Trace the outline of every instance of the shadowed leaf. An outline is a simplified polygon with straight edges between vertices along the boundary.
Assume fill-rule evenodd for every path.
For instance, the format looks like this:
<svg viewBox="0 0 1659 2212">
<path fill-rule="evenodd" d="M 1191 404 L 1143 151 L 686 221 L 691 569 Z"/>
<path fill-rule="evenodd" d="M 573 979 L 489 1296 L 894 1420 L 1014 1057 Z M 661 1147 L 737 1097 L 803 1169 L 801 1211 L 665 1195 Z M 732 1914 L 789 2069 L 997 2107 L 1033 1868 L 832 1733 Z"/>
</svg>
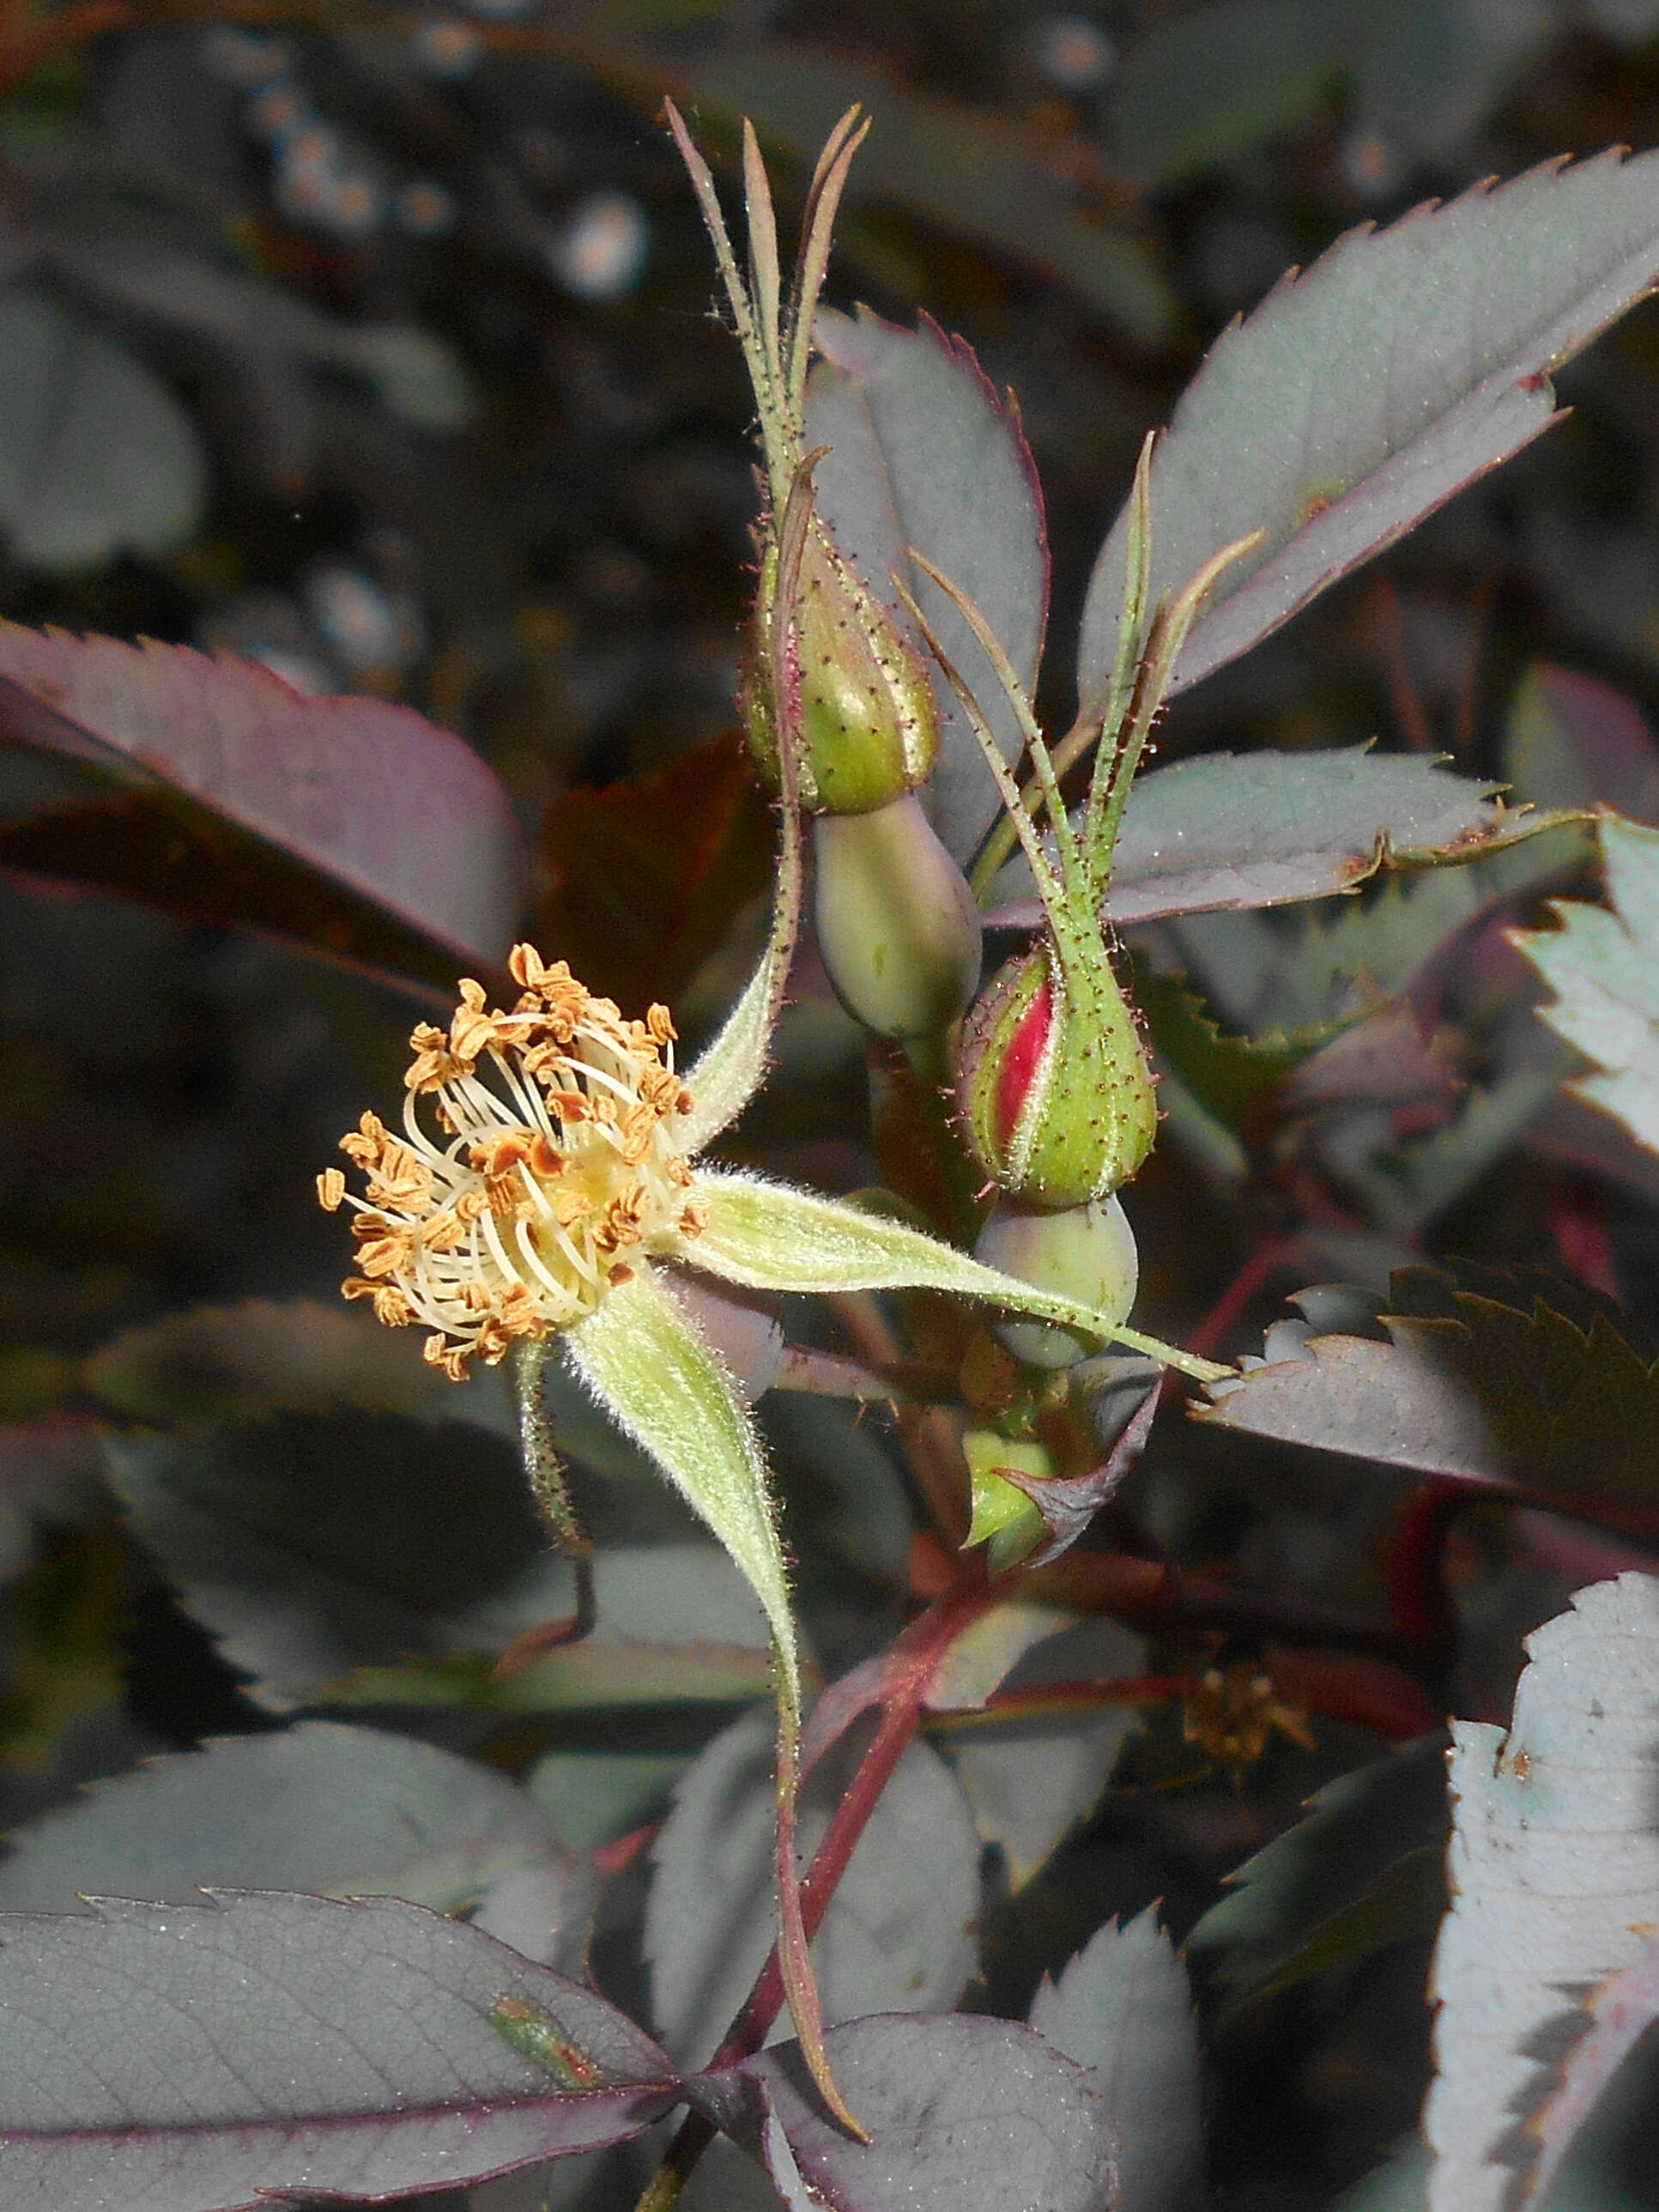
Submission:
<svg viewBox="0 0 1659 2212">
<path fill-rule="evenodd" d="M 98 1783 L 73 1803 L 13 1832 L 0 1866 L 0 1912 L 84 1911 L 77 1896 L 112 1894 L 191 1905 L 201 1887 L 392 1894 L 446 1911 L 475 1904 L 504 1875 L 556 1861 L 560 1843 L 549 1817 L 525 1791 L 490 1769 L 440 1748 L 372 1729 L 311 1721 L 277 1734 L 216 1739 L 199 1750 L 156 1759 L 126 1774 Z"/>
<path fill-rule="evenodd" d="M 1196 1415 L 1207 1424 L 1424 1473 L 1552 1491 L 1650 1501 L 1659 1489 L 1659 1365 L 1650 1367 L 1599 1310 L 1583 1326 L 1538 1299 L 1519 1304 L 1455 1286 L 1419 1270 L 1394 1278 L 1394 1302 L 1418 1307 L 1383 1315 L 1390 1341 L 1336 1334 L 1311 1337 L 1298 1357 L 1254 1367 L 1238 1381 L 1214 1386 L 1214 1402 Z"/>
<path fill-rule="evenodd" d="M 21 568 L 58 570 L 105 562 L 121 551 L 160 554 L 185 537 L 199 520 L 208 487 L 205 456 L 191 418 L 149 368 L 92 323 L 40 292 L 17 286 L 0 292 L 0 356 L 6 363 L 6 404 L 0 411 L 0 521 L 13 558 Z"/>
<path fill-rule="evenodd" d="M 1310 1800 L 1304 1817 L 1230 1875 L 1228 1893 L 1206 1912 L 1187 1939 L 1189 1949 L 1218 1953 L 1215 1972 L 1227 1992 L 1227 2011 L 1268 1997 L 1320 1972 L 1352 1961 L 1387 1943 L 1428 1934 L 1444 1905 L 1443 1847 L 1447 1825 L 1443 1736 L 1436 1735 L 1409 1744 L 1326 1785 Z"/>
<path fill-rule="evenodd" d="M 711 2054 L 745 1996 L 775 1939 L 772 1841 L 775 1808 L 770 1717 L 748 1714 L 711 1742 L 676 1786 L 674 1808 L 653 1848 L 653 1875 L 644 1936 L 652 1972 L 652 2016 L 667 2046 L 691 2060 Z M 812 1949 L 827 2019 L 840 2021 L 872 2011 L 934 2011 L 955 2002 L 975 1966 L 980 1846 L 968 1808 L 949 1770 L 929 1747 L 916 1743 L 902 1758 L 838 1886 Z M 811 1854 L 852 1771 L 848 1757 L 834 1751 L 807 1781 L 801 1800 L 802 1850 Z"/>
<path fill-rule="evenodd" d="M 1583 809 L 1600 802 L 1639 821 L 1659 817 L 1659 747 L 1645 714 L 1635 701 L 1601 678 L 1556 664 L 1536 660 L 1527 666 L 1510 702 L 1504 732 L 1504 767 L 1522 798 L 1546 807 Z"/>
<path fill-rule="evenodd" d="M 636 781 L 566 792 L 553 802 L 543 821 L 542 846 L 550 879 L 538 913 L 538 941 L 549 957 L 564 957 L 589 986 L 629 1009 L 674 998 L 728 934 L 732 915 L 764 891 L 772 869 L 775 831 L 742 738 L 732 732 L 655 775 Z"/>
</svg>

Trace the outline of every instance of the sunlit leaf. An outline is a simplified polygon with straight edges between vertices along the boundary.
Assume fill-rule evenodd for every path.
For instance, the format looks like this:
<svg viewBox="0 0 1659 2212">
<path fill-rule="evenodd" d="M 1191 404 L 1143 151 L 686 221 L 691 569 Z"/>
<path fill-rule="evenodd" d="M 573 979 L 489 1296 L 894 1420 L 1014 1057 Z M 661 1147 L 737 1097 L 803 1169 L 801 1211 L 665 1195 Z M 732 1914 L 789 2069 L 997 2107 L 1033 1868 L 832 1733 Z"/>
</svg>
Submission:
<svg viewBox="0 0 1659 2212">
<path fill-rule="evenodd" d="M 1659 1491 L 1659 1376 L 1599 1310 L 1583 1325 L 1523 1292 L 1515 1304 L 1419 1273 L 1394 1279 L 1395 1312 L 1384 1315 L 1389 1341 L 1346 1334 L 1314 1335 L 1295 1357 L 1254 1367 L 1237 1382 L 1214 1386 L 1214 1402 L 1197 1416 L 1208 1425 L 1373 1461 L 1403 1470 L 1648 1501 Z"/>
<path fill-rule="evenodd" d="M 1421 209 L 1383 231 L 1356 230 L 1220 337 L 1181 401 L 1152 467 L 1152 594 L 1180 586 L 1216 552 L 1255 528 L 1267 531 L 1266 541 L 1231 569 L 1190 633 L 1171 686 L 1176 691 L 1247 650 L 1313 598 L 1549 426 L 1555 406 L 1551 375 L 1651 288 L 1659 234 L 1659 155 L 1624 160 L 1615 153 L 1566 167 L 1553 162 L 1498 189 L 1481 185 L 1444 207 Z M 1079 690 L 1091 697 L 1105 684 L 1115 652 L 1128 522 L 1121 515 L 1103 550 L 1090 588 L 1079 651 Z"/>
<path fill-rule="evenodd" d="M 1528 1638 L 1528 1662 L 1517 1687 L 1510 1727 L 1454 1721 L 1449 1777 L 1455 1820 L 1449 1863 L 1452 1902 L 1435 1954 L 1430 1994 L 1438 2008 L 1434 2041 L 1437 2075 L 1425 2109 L 1425 2129 L 1435 2156 L 1428 2191 L 1429 2212 L 1507 2212 L 1530 2201 L 1538 2176 L 1539 2140 L 1527 2124 L 1553 2091 L 1558 2052 L 1583 2029 L 1577 1996 L 1640 1959 L 1659 1883 L 1659 1836 L 1652 1820 L 1659 1698 L 1659 1579 L 1631 1573 L 1577 1592 L 1571 1607 Z"/>
<path fill-rule="evenodd" d="M 1428 759 L 1355 749 L 1204 755 L 1154 771 L 1135 782 L 1116 848 L 1105 914 L 1120 926 L 1169 915 L 1271 906 L 1353 890 L 1382 869 L 1430 867 L 1449 861 L 1471 862 L 1556 827 L 1556 817 L 1505 809 L 1493 799 L 1495 786 L 1463 777 Z M 1030 897 L 1030 876 L 1022 858 L 1003 869 L 992 888 L 991 903 L 1005 909 Z M 1036 920 L 1035 904 L 1018 917 Z"/>
<path fill-rule="evenodd" d="M 83 1915 L 0 1917 L 0 2184 L 8 2203 L 68 2212 L 257 2212 L 274 2196 L 331 2194 L 355 2203 L 428 2188 L 436 2172 L 455 2185 L 635 2135 L 673 2102 L 673 2074 L 663 2055 L 618 2012 L 592 1991 L 532 1964 L 483 1934 L 397 1899 L 337 1903 L 295 1895 L 230 1895 L 195 1907 L 101 1901 Z"/>
<path fill-rule="evenodd" d="M 1639 1142 L 1659 1151 L 1659 830 L 1609 819 L 1600 829 L 1611 911 L 1576 902 L 1559 908 L 1559 929 L 1521 934 L 1516 940 L 1558 996 L 1541 1013 L 1552 1028 L 1604 1072 L 1578 1079 L 1573 1087 L 1578 1095 L 1616 1116 Z"/>
</svg>

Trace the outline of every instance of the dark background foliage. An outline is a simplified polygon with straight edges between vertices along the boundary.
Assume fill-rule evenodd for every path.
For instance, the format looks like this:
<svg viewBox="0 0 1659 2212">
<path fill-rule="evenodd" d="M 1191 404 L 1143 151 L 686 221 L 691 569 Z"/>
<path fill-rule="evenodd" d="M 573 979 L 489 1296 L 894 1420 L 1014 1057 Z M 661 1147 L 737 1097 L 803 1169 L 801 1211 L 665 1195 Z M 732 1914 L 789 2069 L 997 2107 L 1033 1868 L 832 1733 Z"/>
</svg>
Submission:
<svg viewBox="0 0 1659 2212">
<path fill-rule="evenodd" d="M 714 315 L 708 245 L 657 109 L 672 89 L 730 179 L 737 115 L 755 115 L 792 215 L 823 127 L 854 96 L 877 118 L 842 222 L 829 295 L 908 325 L 925 308 L 1016 392 L 1047 495 L 1054 574 L 1046 708 L 1068 721 L 1067 665 L 1091 565 L 1134 462 L 1220 327 L 1347 229 L 1560 154 L 1659 141 L 1659 9 L 1609 0 L 1208 0 L 1049 12 L 1006 0 L 594 1 L 592 5 L 118 5 L 0 12 L 0 615 L 235 652 L 307 689 L 405 702 L 465 737 L 502 777 L 530 844 L 538 939 L 624 1001 L 675 991 L 694 1030 L 736 979 L 768 878 L 769 825 L 728 747 L 755 499 L 740 362 Z M 394 1096 L 411 1006 L 345 917 L 343 963 L 176 910 L 177 875 L 112 854 L 74 827 L 42 838 L 21 757 L 0 769 L 0 1515 L 21 1524 L 0 1604 L 0 1822 L 21 1821 L 144 1753 L 273 1723 L 94 1491 L 85 1425 L 95 1415 L 187 1417 L 200 1349 L 181 1343 L 150 1404 L 112 1376 L 111 1339 L 203 1302 L 332 1297 L 343 1256 L 311 1180 L 366 1101 Z M 1659 322 L 1635 313 L 1566 375 L 1569 422 L 1170 714 L 1160 751 L 1325 747 L 1370 738 L 1498 778 L 1534 766 L 1522 795 L 1659 811 L 1649 715 L 1659 707 Z M 1256 1129 L 1249 1180 L 1208 1181 L 1171 1140 L 1136 1186 L 1148 1326 L 1248 1351 L 1301 1283 L 1425 1257 L 1543 1271 L 1570 1311 L 1614 1300 L 1637 1337 L 1658 1327 L 1659 1177 L 1543 1108 L 1542 1095 L 1419 1200 L 1388 1210 L 1333 1206 L 1331 1167 Z M 1413 1729 L 1348 1697 L 1303 1746 L 1284 1735 L 1236 1773 L 1183 1736 L 1179 1701 L 1148 1705 L 1104 1805 L 1026 1888 L 987 1895 L 982 2007 L 1012 2014 L 1101 1921 L 1158 1899 L 1177 1938 L 1315 1788 Z M 1403 1940 L 1219 2022 L 1208 2088 L 1213 2184 L 1227 2210 L 1324 2204 L 1413 2125 L 1427 2065 L 1422 1987 L 1431 1913 Z M 1143 1519 L 1194 1569 L 1351 1604 L 1375 1596 L 1391 1500 L 1362 1469 L 1170 1422 L 1144 1477 Z M 1502 1714 L 1525 1632 L 1611 1555 L 1495 1507 L 1462 1514 L 1449 1540 L 1449 1580 L 1467 1632 L 1459 1708 Z M 860 1041 L 809 988 L 748 1151 L 828 1189 L 870 1182 Z M 1413 987 L 1436 1023 L 1447 1085 L 1501 1085 L 1534 991 L 1497 931 L 1479 926 Z M 543 1752 L 622 1743 L 674 1765 L 759 1685 L 716 1681 L 706 1705 L 480 1727 L 422 1729 L 520 1774 Z M 799 1537 L 808 1627 L 832 1669 L 890 1632 L 903 1538 L 849 1567 L 829 1530 Z M 637 1867 L 613 1882 L 595 1952 L 606 1988 L 625 2002 L 640 1984 Z M 1230 1028 L 1245 1025 L 1218 942 L 1182 948 Z M 834 1519 L 801 1441 L 781 1466 L 804 1527 Z M 271 921 L 276 893 L 234 854 L 224 911 Z M 1164 1673 L 1256 1655 L 1209 1636 L 1152 1655 Z M 1395 1141 L 1446 1116 L 1429 1095 L 1387 1106 Z M 1547 662 L 1601 683 L 1551 690 Z"/>
</svg>

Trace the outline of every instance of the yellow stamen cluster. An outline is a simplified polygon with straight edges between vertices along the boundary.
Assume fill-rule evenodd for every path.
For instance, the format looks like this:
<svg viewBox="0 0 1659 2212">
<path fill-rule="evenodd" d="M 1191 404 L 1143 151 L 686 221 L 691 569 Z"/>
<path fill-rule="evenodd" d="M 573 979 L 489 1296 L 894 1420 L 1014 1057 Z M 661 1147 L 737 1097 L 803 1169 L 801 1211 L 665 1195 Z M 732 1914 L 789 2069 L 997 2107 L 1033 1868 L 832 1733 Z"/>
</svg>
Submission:
<svg viewBox="0 0 1659 2212">
<path fill-rule="evenodd" d="M 387 1326 L 426 1325 L 426 1358 L 459 1382 L 475 1356 L 493 1364 L 516 1337 L 542 1337 L 579 1321 L 633 1273 L 628 1255 L 674 1255 L 701 1231 L 703 1218 L 687 1195 L 694 1179 L 675 1134 L 692 1101 L 673 1066 L 674 1029 L 666 1008 L 653 1005 L 644 1021 L 625 1021 L 612 1001 L 591 995 L 562 961 L 549 966 L 530 945 L 517 945 L 507 964 L 523 993 L 512 1011 L 489 1010 L 483 988 L 466 979 L 447 1031 L 423 1022 L 413 1032 L 401 1138 L 368 1112 L 340 1147 L 366 1178 L 366 1196 L 351 1194 L 337 1167 L 318 1176 L 319 1200 L 331 1212 L 345 1201 L 356 1210 L 356 1271 L 343 1285 L 346 1298 L 367 1298 Z M 429 1098 L 441 1139 L 429 1136 L 416 1106 Z"/>
</svg>

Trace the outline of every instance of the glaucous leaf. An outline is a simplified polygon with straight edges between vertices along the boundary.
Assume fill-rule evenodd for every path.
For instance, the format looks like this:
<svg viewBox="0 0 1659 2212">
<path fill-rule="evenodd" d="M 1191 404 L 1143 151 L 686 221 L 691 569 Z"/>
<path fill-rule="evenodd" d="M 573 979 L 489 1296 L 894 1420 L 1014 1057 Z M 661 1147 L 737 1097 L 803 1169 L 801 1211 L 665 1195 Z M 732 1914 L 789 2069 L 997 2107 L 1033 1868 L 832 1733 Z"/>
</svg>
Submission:
<svg viewBox="0 0 1659 2212">
<path fill-rule="evenodd" d="M 506 957 L 525 872 L 519 836 L 505 789 L 471 748 L 408 708 L 367 696 L 307 697 L 263 667 L 149 641 L 136 647 L 103 637 L 81 638 L 0 623 L 0 739 L 102 771 L 112 797 L 10 828 L 4 853 L 12 863 L 70 874 L 213 919 L 243 921 L 349 953 L 363 936 L 367 957 L 452 973 L 456 958 L 490 966 Z"/>
<path fill-rule="evenodd" d="M 1640 1143 L 1659 1151 L 1659 830 L 1612 818 L 1599 825 L 1611 911 L 1576 902 L 1558 908 L 1559 929 L 1518 933 L 1515 940 L 1558 996 L 1540 1012 L 1544 1021 L 1602 1072 L 1579 1079 L 1572 1086 L 1578 1096 L 1615 1115 Z"/>
<path fill-rule="evenodd" d="M 1302 275 L 1286 278 L 1249 318 L 1224 331 L 1182 397 L 1152 465 L 1152 598 L 1182 585 L 1225 545 L 1258 528 L 1266 540 L 1229 570 L 1187 639 L 1170 689 L 1176 692 L 1249 648 L 1309 601 L 1548 427 L 1555 412 L 1553 374 L 1651 289 L 1659 230 L 1659 154 L 1625 159 L 1614 152 L 1569 167 L 1552 161 L 1498 189 L 1482 184 L 1446 205 L 1422 207 L 1383 231 L 1352 231 Z M 1104 687 L 1115 653 L 1128 530 L 1127 513 L 1114 526 L 1091 579 L 1079 646 L 1079 690 L 1089 700 Z"/>
<path fill-rule="evenodd" d="M 1113 2212 L 1117 2203 L 1116 2127 L 1095 2079 L 1028 2029 L 1004 2021 L 952 2014 L 941 2019 L 872 2016 L 831 2030 L 826 2040 L 836 2077 L 873 2138 L 861 2146 L 826 2118 L 792 2043 L 765 2051 L 728 2074 L 707 2075 L 687 2085 L 689 2098 L 761 2160 L 790 2212 L 816 2212 L 826 2203 L 856 2212 L 1009 2212 L 1012 2207 L 1042 2207 L 1042 2212 Z"/>
<path fill-rule="evenodd" d="M 1358 747 L 1321 751 L 1201 755 L 1155 771 L 1136 781 L 1115 854 L 1105 912 L 1119 926 L 1171 915 L 1270 906 L 1352 890 L 1382 869 L 1469 861 L 1554 826 L 1556 817 L 1504 809 L 1492 784 L 1466 778 L 1419 756 L 1382 754 Z M 1008 863 L 992 886 L 991 902 L 1000 920 L 1036 921 L 1029 872 L 1022 857 Z"/>
<path fill-rule="evenodd" d="M 281 1732 L 212 1740 L 201 1749 L 157 1758 L 125 1774 L 96 1783 L 72 1803 L 11 1832 L 0 1868 L 0 1912 L 83 1911 L 85 1895 L 120 1895 L 191 1905 L 201 1887 L 392 1894 L 446 1912 L 476 1905 L 505 1875 L 556 1863 L 561 1842 L 546 1812 L 507 1777 L 439 1747 L 369 1728 L 307 1721 Z"/>
<path fill-rule="evenodd" d="M 1455 1818 L 1448 1865 L 1453 1901 L 1437 1943 L 1431 1979 L 1437 2074 L 1425 2107 L 1424 2127 L 1434 2156 L 1428 2191 L 1429 2212 L 1503 2212 L 1530 2200 L 1539 2175 L 1540 2142 L 1528 2124 L 1555 2089 L 1559 2053 L 1583 2028 L 1578 1993 L 1636 1964 L 1645 1948 L 1659 1877 L 1659 1835 L 1652 1814 L 1659 1775 L 1659 1579 L 1631 1572 L 1576 1592 L 1570 1608 L 1530 1635 L 1510 1727 L 1454 1720 L 1449 1771 Z"/>
<path fill-rule="evenodd" d="M 1218 1954 L 1214 1966 L 1231 2011 L 1390 1942 L 1429 1931 L 1444 1905 L 1443 1850 L 1447 1826 L 1443 1737 L 1437 1734 L 1408 1744 L 1327 1784 L 1310 1800 L 1304 1815 L 1229 1876 L 1229 1893 L 1203 1915 L 1188 1938 L 1188 1949 Z"/>
<path fill-rule="evenodd" d="M 6 363 L 6 404 L 0 411 L 0 521 L 12 559 L 22 568 L 63 571 L 106 562 L 124 550 L 154 555 L 167 550 L 193 530 L 207 495 L 207 461 L 192 421 L 166 386 L 122 345 L 79 314 L 33 289 L 16 285 L 0 291 L 0 356 Z"/>
<path fill-rule="evenodd" d="M 653 1873 L 644 1931 L 652 1977 L 652 2014 L 666 2045 L 692 2062 L 711 2055 L 740 2007 L 775 1939 L 773 1834 L 775 1811 L 771 1716 L 749 1713 L 710 1743 L 676 1786 L 674 1808 L 653 1847 Z M 907 1749 L 864 1832 L 812 1947 L 827 2020 L 843 2021 L 872 2011 L 937 2011 L 955 2002 L 975 1965 L 980 1843 L 961 1790 L 938 1754 L 919 1741 Z M 833 1751 L 805 1784 L 800 1810 L 802 1850 L 810 1856 L 851 1773 L 846 1755 Z"/>
<path fill-rule="evenodd" d="M 949 655 L 971 686 L 1007 760 L 1017 757 L 1022 741 L 1018 722 L 981 649 L 951 600 L 906 557 L 914 546 L 975 605 L 1029 691 L 1035 690 L 1047 616 L 1049 564 L 1041 490 L 1013 400 L 991 386 L 967 344 L 923 318 L 915 332 L 899 329 L 861 308 L 854 319 L 822 309 L 813 327 L 820 356 L 808 385 L 805 444 L 830 447 L 814 473 L 818 507 L 842 550 L 896 622 L 907 621 L 890 578 L 896 571 L 916 598 Z M 935 673 L 942 718 L 940 756 L 927 790 L 928 808 L 939 838 L 958 862 L 965 862 L 1000 811 L 1000 798 L 981 750 L 950 686 Z"/>
<path fill-rule="evenodd" d="M 951 1760 L 981 1834 L 1001 1850 L 1015 1891 L 1030 1881 L 1064 1838 L 1100 1799 L 1126 1739 L 1140 1723 L 1133 1704 L 1103 1704 L 1091 1710 L 987 1717 L 952 1729 Z M 1146 1669 L 1146 1641 L 1120 1624 L 1103 1618 L 1072 1615 L 1018 1656 L 1002 1680 L 1006 1689 L 1036 1689 L 1047 1682 L 1105 1680 L 1141 1674 Z"/>
<path fill-rule="evenodd" d="M 591 1990 L 534 1965 L 481 1932 L 394 1899 L 342 1903 L 290 1894 L 232 1894 L 191 1907 L 97 1900 L 89 1914 L 0 1917 L 0 2193 L 9 2204 L 86 2212 L 257 2212 L 274 2197 L 328 2195 L 350 2203 L 428 2189 L 437 2173 L 457 2185 L 634 2136 L 671 2106 L 677 2090 L 669 2062 L 626 2018 Z"/>
<path fill-rule="evenodd" d="M 777 40 L 727 44 L 698 59 L 687 89 L 703 108 L 751 118 L 763 139 L 775 140 L 810 163 L 848 106 L 860 102 L 874 125 L 851 174 L 848 200 L 883 194 L 928 221 L 1070 286 L 1105 319 L 1142 344 L 1157 345 L 1169 339 L 1176 320 L 1176 302 L 1143 240 L 1084 217 L 1061 180 L 1041 159 L 1039 143 L 969 106 L 900 90 L 858 64 L 805 43 Z"/>
<path fill-rule="evenodd" d="M 1121 1925 L 1109 1920 L 1066 1966 L 1057 1984 L 1045 1977 L 1030 2010 L 1029 2025 L 1063 2053 L 1099 2076 L 1106 2107 L 1115 2119 L 1121 2140 L 1121 2212 L 1189 2212 L 1205 2200 L 1200 2057 L 1196 2021 L 1186 1973 L 1167 1934 L 1158 1927 L 1155 1907 Z"/>
</svg>

